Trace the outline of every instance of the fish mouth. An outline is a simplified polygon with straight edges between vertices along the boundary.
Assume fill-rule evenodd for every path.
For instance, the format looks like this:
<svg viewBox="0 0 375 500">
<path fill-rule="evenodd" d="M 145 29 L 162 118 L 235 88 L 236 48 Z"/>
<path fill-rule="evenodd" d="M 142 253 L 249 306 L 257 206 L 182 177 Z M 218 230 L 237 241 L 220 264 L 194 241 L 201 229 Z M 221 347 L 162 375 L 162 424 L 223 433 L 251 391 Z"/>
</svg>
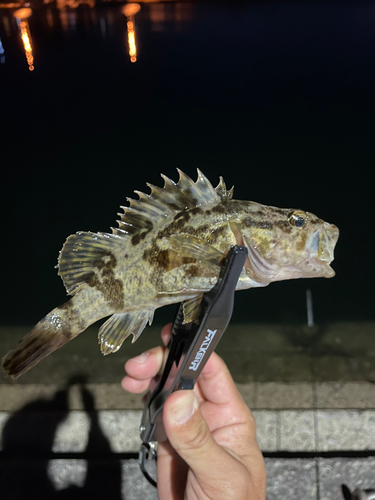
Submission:
<svg viewBox="0 0 375 500">
<path fill-rule="evenodd" d="M 320 276 L 329 278 L 334 276 L 335 272 L 330 265 L 334 258 L 334 251 L 339 235 L 339 230 L 334 224 L 324 223 L 321 228 L 314 233 L 310 245 L 311 256 L 309 260 L 311 269 L 314 273 L 319 273 Z"/>
<path fill-rule="evenodd" d="M 330 278 L 335 276 L 335 272 L 332 267 L 328 263 L 317 258 L 312 257 L 304 262 L 301 267 L 301 274 L 299 277 L 307 278 L 312 277 L 321 277 Z"/>
</svg>

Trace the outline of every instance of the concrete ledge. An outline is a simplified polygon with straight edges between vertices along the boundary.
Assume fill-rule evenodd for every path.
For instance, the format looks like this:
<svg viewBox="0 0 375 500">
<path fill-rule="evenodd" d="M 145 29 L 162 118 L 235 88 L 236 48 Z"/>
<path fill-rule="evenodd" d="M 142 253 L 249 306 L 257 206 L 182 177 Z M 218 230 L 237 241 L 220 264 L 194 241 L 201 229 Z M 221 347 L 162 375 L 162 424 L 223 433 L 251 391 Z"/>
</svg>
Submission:
<svg viewBox="0 0 375 500">
<path fill-rule="evenodd" d="M 98 498 L 109 498 L 117 500 L 157 500 L 157 492 L 142 475 L 136 460 L 93 460 L 89 461 L 78 459 L 53 459 L 47 462 L 33 459 L 0 462 L 0 486 L 3 498 L 9 499 L 30 498 L 56 498 L 56 493 L 65 494 L 64 498 L 90 498 L 94 500 Z M 362 489 L 375 487 L 375 459 L 271 459 L 265 459 L 267 474 L 267 500 L 293 499 L 314 500 L 336 500 L 341 498 L 340 487 L 344 482 L 352 490 L 357 487 Z M 150 471 L 154 476 L 154 467 Z"/>
<path fill-rule="evenodd" d="M 342 409 L 347 408 L 366 409 L 375 408 L 375 384 L 370 382 L 348 382 L 344 383 L 326 383 L 316 384 L 316 407 L 321 409 L 328 408 Z"/>
<path fill-rule="evenodd" d="M 373 333 L 375 329 L 375 322 L 342 322 L 317 325 L 310 329 L 305 325 L 271 324 L 239 324 L 231 323 L 216 349 L 227 364 L 236 382 L 243 384 L 256 383 L 298 383 L 303 384 L 331 382 L 375 382 L 375 349 L 373 345 Z M 133 346 L 128 340 L 118 352 L 109 356 L 101 356 L 97 343 L 98 325 L 89 328 L 74 340 L 52 354 L 27 373 L 15 384 L 8 378 L 0 376 L 0 385 L 37 384 L 52 384 L 59 387 L 61 383 L 72 381 L 79 376 L 91 384 L 118 384 L 124 374 L 124 363 L 130 358 L 160 343 L 160 326 L 149 327 Z M 2 356 L 10 349 L 14 347 L 19 339 L 30 330 L 26 327 L 0 327 L 0 352 Z M 271 389 L 265 386 L 265 398 Z"/>
<path fill-rule="evenodd" d="M 256 387 L 254 403 L 254 408 L 271 409 L 310 409 L 314 408 L 314 384 L 304 383 L 285 383 L 269 382 L 267 383 L 257 383 Z"/>
<path fill-rule="evenodd" d="M 305 383 L 293 382 L 289 383 L 277 382 L 254 382 L 252 383 L 237 383 L 238 388 L 247 405 L 252 409 L 263 410 L 336 409 L 375 409 L 375 384 L 369 382 L 325 383 Z M 16 411 L 40 400 L 52 400 L 59 391 L 66 391 L 66 405 L 69 410 L 85 410 L 81 388 L 77 384 L 68 388 L 56 385 L 32 384 L 0 384 L 0 411 Z M 135 410 L 143 408 L 142 396 L 130 394 L 124 391 L 119 383 L 88 384 L 84 386 L 93 400 L 95 410 Z"/>
<path fill-rule="evenodd" d="M 137 453 L 140 447 L 139 428 L 141 417 L 141 410 L 102 410 L 98 412 L 77 411 L 67 412 L 30 412 L 20 413 L 0 412 L 0 450 L 7 451 L 21 447 L 39 450 L 43 452 L 66 453 L 82 453 L 88 450 L 90 439 L 102 440 L 106 445 L 109 453 Z M 253 411 L 257 424 L 257 438 L 262 452 L 303 452 L 356 451 L 375 450 L 375 411 L 371 410 L 358 411 L 334 410 L 329 411 L 295 410 L 291 411 L 257 410 Z"/>
</svg>

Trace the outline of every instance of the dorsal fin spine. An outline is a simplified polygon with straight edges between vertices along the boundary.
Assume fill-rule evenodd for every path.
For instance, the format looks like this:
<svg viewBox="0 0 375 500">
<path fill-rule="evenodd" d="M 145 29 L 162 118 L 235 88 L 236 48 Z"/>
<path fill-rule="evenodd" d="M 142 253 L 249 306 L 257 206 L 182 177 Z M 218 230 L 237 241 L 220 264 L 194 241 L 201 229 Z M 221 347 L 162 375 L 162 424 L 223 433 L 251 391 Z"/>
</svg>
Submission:
<svg viewBox="0 0 375 500">
<path fill-rule="evenodd" d="M 133 235 L 138 231 L 147 231 L 153 227 L 155 227 L 155 223 L 160 222 L 167 217 L 179 212 L 193 208 L 213 203 L 217 204 L 222 200 L 227 199 L 231 197 L 231 192 L 226 191 L 225 182 L 221 179 L 217 188 L 213 188 L 212 184 L 208 180 L 198 168 L 198 176 L 195 182 L 181 170 L 177 169 L 179 176 L 179 181 L 176 183 L 162 173 L 161 176 L 165 182 L 163 188 L 158 187 L 151 184 L 147 184 L 151 191 L 149 195 L 136 190 L 135 192 L 138 196 L 137 200 L 128 197 L 129 207 L 120 207 L 124 210 L 124 214 L 119 214 L 121 220 L 119 223 L 119 229 Z M 113 233 L 119 236 L 123 234 Z"/>
<path fill-rule="evenodd" d="M 167 189 L 166 190 L 171 187 L 174 188 L 176 185 L 176 183 L 166 176 L 167 175 L 161 174 L 162 179 L 163 177 L 164 183 L 163 189 Z"/>
<path fill-rule="evenodd" d="M 146 202 L 142 199 L 136 200 L 128 198 L 126 199 L 130 204 L 131 209 L 136 211 L 143 216 L 152 219 L 156 217 L 164 216 L 164 214 L 160 208 L 160 203 L 158 208 L 153 205 Z"/>
<path fill-rule="evenodd" d="M 139 191 L 135 191 L 136 194 L 138 194 L 140 202 L 147 206 L 147 209 L 152 216 L 162 217 L 166 217 L 170 214 L 176 212 L 172 208 L 167 205 L 162 203 L 156 199 L 146 194 Z"/>
<path fill-rule="evenodd" d="M 219 183 L 215 188 L 215 192 L 219 195 L 222 200 L 228 200 L 232 199 L 233 196 L 234 186 L 229 190 L 227 190 L 226 185 L 222 176 L 221 175 L 219 179 Z"/>
<path fill-rule="evenodd" d="M 176 212 L 180 209 L 177 206 L 177 202 L 174 196 L 169 193 L 162 188 L 153 185 L 148 183 L 147 185 L 151 190 L 150 198 L 151 197 L 159 203 L 164 206 L 167 206 L 171 211 Z"/>
</svg>

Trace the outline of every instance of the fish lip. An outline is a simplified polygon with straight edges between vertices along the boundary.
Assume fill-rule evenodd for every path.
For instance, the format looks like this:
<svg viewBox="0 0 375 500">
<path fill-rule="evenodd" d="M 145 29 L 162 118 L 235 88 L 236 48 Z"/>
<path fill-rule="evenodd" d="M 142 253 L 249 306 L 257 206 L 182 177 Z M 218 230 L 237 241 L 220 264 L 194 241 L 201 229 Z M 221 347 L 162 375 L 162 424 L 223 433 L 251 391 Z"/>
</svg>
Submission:
<svg viewBox="0 0 375 500">
<path fill-rule="evenodd" d="M 314 275 L 322 277 L 330 278 L 334 276 L 336 274 L 332 267 L 331 268 L 330 263 L 335 259 L 330 260 L 328 263 L 328 261 L 319 259 L 319 257 L 316 257 L 312 259 L 316 264 L 318 269 L 317 268 L 317 272 L 320 273 L 316 275 L 314 271 Z"/>
<path fill-rule="evenodd" d="M 314 234 L 311 240 L 310 248 L 313 252 L 309 260 L 316 265 L 318 272 L 324 277 L 333 277 L 336 273 L 330 265 L 334 259 L 334 250 L 339 237 L 339 229 L 335 225 L 325 222 Z"/>
</svg>

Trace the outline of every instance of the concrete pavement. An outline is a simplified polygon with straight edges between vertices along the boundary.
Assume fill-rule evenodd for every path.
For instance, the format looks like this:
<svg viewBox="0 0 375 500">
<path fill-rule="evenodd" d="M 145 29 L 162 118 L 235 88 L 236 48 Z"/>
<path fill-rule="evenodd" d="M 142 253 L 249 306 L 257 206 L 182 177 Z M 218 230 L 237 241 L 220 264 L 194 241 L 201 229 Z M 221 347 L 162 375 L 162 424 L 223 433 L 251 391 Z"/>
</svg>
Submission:
<svg viewBox="0 0 375 500">
<path fill-rule="evenodd" d="M 375 323 L 337 323 L 310 330 L 305 327 L 282 327 L 278 325 L 230 325 L 217 350 L 226 361 L 247 404 L 253 410 L 257 423 L 259 444 L 266 457 L 268 477 L 268 500 L 279 498 L 326 500 L 340 498 L 340 484 L 345 483 L 353 488 L 375 487 L 375 339 Z M 125 360 L 158 343 L 159 337 L 158 329 L 149 328 L 135 345 L 127 344 L 115 355 L 101 357 L 95 338 L 97 329 L 93 329 L 55 353 L 16 382 L 4 378 L 0 384 L 0 486 L 5 499 L 19 497 L 21 485 L 11 489 L 13 475 L 25 475 L 29 499 L 38 493 L 38 485 L 42 485 L 49 499 L 57 495 L 90 494 L 93 477 L 105 485 L 112 498 L 131 499 L 156 498 L 155 493 L 141 475 L 135 457 L 140 445 L 138 430 L 142 405 L 140 397 L 124 393 L 119 384 Z M 27 329 L 19 328 L 0 328 L 0 350 L 5 353 Z M 90 496 L 103 494 L 97 484 Z"/>
</svg>

